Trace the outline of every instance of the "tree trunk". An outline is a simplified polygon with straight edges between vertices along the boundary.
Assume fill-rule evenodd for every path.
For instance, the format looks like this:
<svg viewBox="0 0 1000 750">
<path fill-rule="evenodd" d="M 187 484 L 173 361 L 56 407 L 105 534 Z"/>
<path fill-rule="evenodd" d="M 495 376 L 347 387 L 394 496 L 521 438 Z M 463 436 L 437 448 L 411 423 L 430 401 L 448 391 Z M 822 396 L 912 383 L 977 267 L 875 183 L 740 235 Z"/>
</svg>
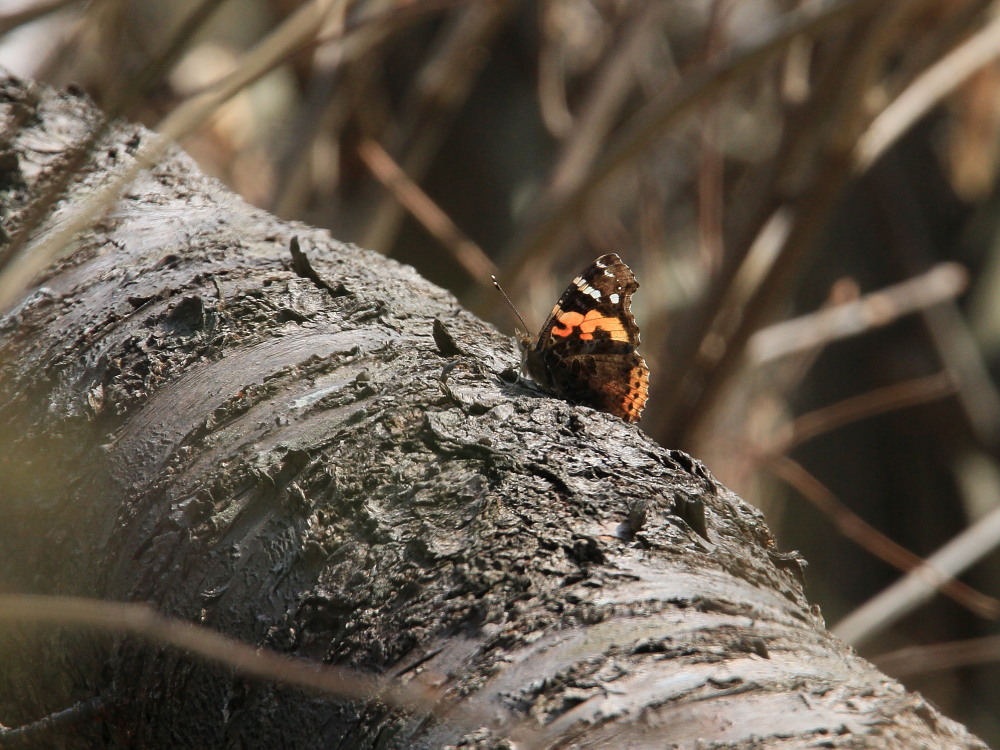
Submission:
<svg viewBox="0 0 1000 750">
<path fill-rule="evenodd" d="M 0 722 L 10 728 L 78 704 L 100 707 L 85 722 L 52 729 L 45 746 L 90 747 L 442 748 L 545 747 L 629 748 L 650 747 L 984 747 L 978 740 L 835 640 L 803 595 L 798 557 L 779 553 L 759 512 L 719 485 L 698 461 L 662 448 L 621 419 L 539 395 L 508 377 L 518 358 L 511 340 L 459 308 L 450 294 L 420 279 L 413 270 L 303 226 L 286 223 L 243 203 L 176 151 L 132 184 L 114 208 L 74 239 L 71 250 L 0 322 L 0 573 L 4 590 L 151 602 L 159 610 L 281 653 L 444 687 L 450 704 L 474 708 L 483 726 L 420 711 L 309 693 L 241 676 L 170 648 L 63 627 L 21 627 L 0 638 Z M 0 82 L 5 138 L 0 204 L 8 238 L 14 238 L 100 118 L 86 101 L 9 78 Z M 50 211 L 44 233 L 129 162 L 148 131 L 119 123 L 100 141 Z"/>
</svg>

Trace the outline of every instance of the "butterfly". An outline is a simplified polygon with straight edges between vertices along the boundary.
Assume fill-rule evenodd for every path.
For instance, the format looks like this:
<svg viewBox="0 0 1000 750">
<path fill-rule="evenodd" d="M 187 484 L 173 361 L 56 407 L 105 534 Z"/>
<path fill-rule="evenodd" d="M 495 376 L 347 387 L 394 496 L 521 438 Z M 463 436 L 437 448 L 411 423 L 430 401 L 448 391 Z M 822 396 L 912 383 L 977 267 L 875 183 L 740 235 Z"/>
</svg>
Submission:
<svg viewBox="0 0 1000 750">
<path fill-rule="evenodd" d="M 630 308 L 632 296 L 639 286 L 631 269 L 614 253 L 599 257 L 576 277 L 558 300 L 536 337 L 521 335 L 522 371 L 544 390 L 568 401 L 601 410 L 633 423 L 639 420 L 648 396 L 649 369 L 637 350 L 640 339 L 638 327 Z"/>
</svg>

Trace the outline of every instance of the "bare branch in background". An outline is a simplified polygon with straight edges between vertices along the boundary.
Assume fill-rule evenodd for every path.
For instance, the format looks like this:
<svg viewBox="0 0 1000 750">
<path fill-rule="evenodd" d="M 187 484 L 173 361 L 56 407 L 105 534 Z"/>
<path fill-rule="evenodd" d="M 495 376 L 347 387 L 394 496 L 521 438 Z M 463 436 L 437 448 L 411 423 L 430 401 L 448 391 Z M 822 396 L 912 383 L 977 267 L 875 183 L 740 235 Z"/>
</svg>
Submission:
<svg viewBox="0 0 1000 750">
<path fill-rule="evenodd" d="M 0 310 L 7 309 L 36 275 L 58 258 L 72 236 L 100 217 L 118 197 L 123 189 L 143 170 L 155 164 L 172 144 L 199 126 L 226 100 L 270 70 L 293 50 L 301 48 L 320 32 L 326 19 L 340 0 L 318 0 L 303 7 L 251 52 L 232 74 L 209 90 L 194 96 L 176 108 L 158 127 L 159 137 L 141 145 L 132 163 L 98 189 L 55 228 L 43 234 L 27 248 L 12 258 L 0 273 Z M 96 139 L 92 137 L 80 150 L 87 153 Z"/>
<path fill-rule="evenodd" d="M 748 355 L 755 366 L 800 350 L 823 346 L 839 339 L 857 335 L 888 324 L 903 316 L 932 306 L 961 294 L 967 286 L 968 276 L 964 268 L 954 263 L 944 263 L 922 275 L 869 294 L 858 300 L 769 326 L 754 334 L 748 343 Z"/>
<path fill-rule="evenodd" d="M 995 635 L 961 641 L 908 647 L 873 657 L 871 661 L 887 673 L 897 677 L 903 677 L 925 673 L 993 663 L 1000 660 L 1000 636 Z"/>
<path fill-rule="evenodd" d="M 896 543 L 877 530 L 844 505 L 833 493 L 796 462 L 786 456 L 771 456 L 762 464 L 771 472 L 792 486 L 826 515 L 843 535 L 883 561 L 902 571 L 906 571 L 925 588 L 928 597 L 938 590 L 978 615 L 991 620 L 1000 617 L 1000 601 L 976 591 L 953 577 L 962 571 L 936 567 L 939 563 L 936 557 L 926 561 Z M 851 637 L 857 637 L 853 624 L 849 621 L 846 629 L 835 628 L 837 634 L 852 643 Z M 871 625 L 884 627 L 891 623 L 885 620 Z M 879 616 L 873 612 L 872 620 Z"/>
<path fill-rule="evenodd" d="M 83 141 L 67 151 L 60 169 L 56 171 L 46 193 L 34 203 L 20 220 L 17 231 L 0 251 L 0 311 L 7 307 L 3 302 L 4 277 L 10 264 L 23 252 L 31 236 L 44 221 L 71 181 L 81 170 L 99 141 L 106 135 L 114 120 L 120 116 L 134 103 L 147 94 L 153 83 L 172 66 L 190 39 L 210 18 L 212 14 L 224 0 L 202 0 L 201 4 L 194 9 L 168 41 L 166 47 L 152 58 L 121 90 L 116 92 L 109 103 L 107 115 L 103 120 L 94 124 L 89 134 Z M 49 262 L 42 254 L 23 268 L 21 284 L 26 284 L 28 279 Z M 12 131 L 20 124 L 13 122 L 8 124 Z M 53 247 L 55 253 L 60 249 Z"/>
<path fill-rule="evenodd" d="M 420 710 L 433 710 L 443 697 L 439 692 L 417 681 L 401 682 L 376 678 L 371 675 L 344 668 L 319 664 L 250 646 L 211 629 L 179 619 L 164 616 L 146 604 L 113 602 L 75 597 L 0 594 L 0 621 L 10 624 L 33 624 L 39 626 L 73 626 L 134 635 L 154 643 L 173 647 L 254 678 L 277 681 L 292 686 L 360 700 L 378 700 L 397 707 Z"/>
<path fill-rule="evenodd" d="M 822 123 L 795 150 L 788 182 L 806 170 L 806 185 L 787 187 L 795 191 L 792 224 L 778 257 L 738 315 L 738 322 L 733 330 L 716 332 L 725 342 L 717 359 L 695 363 L 692 368 L 704 379 L 700 391 L 687 407 L 672 413 L 669 418 L 687 439 L 695 438 L 703 428 L 727 386 L 741 366 L 747 341 L 773 313 L 780 301 L 784 300 L 804 258 L 812 251 L 826 226 L 828 218 L 850 177 L 850 153 L 865 121 L 866 115 L 865 97 L 898 40 L 906 18 L 919 7 L 919 3 L 888 3 L 864 25 L 864 39 L 854 38 L 842 47 L 836 63 L 828 72 L 827 85 L 832 87 L 828 96 L 814 96 Z M 796 155 L 803 165 L 794 167 Z"/>
<path fill-rule="evenodd" d="M 484 252 L 458 228 L 450 218 L 416 185 L 406 175 L 378 143 L 371 139 L 365 139 L 359 145 L 359 153 L 372 172 L 385 187 L 442 245 L 459 265 L 477 282 L 485 284 L 497 271 L 496 267 Z"/>
<path fill-rule="evenodd" d="M 451 122 L 471 91 L 476 78 L 488 60 L 487 50 L 516 6 L 511 0 L 466 4 L 457 10 L 440 43 L 434 47 L 433 54 L 421 71 L 402 106 L 402 112 L 387 136 L 387 152 L 393 156 L 405 175 L 416 185 L 421 182 L 447 136 Z M 402 208 L 393 194 L 384 194 L 363 203 L 362 211 L 367 209 L 368 217 L 362 220 L 361 243 L 366 247 L 384 253 L 389 252 L 399 233 L 403 215 Z"/>
<path fill-rule="evenodd" d="M 883 152 L 932 108 L 953 92 L 978 70 L 1000 57 L 1000 16 L 996 16 L 990 23 L 929 68 L 889 105 L 881 112 L 858 142 L 855 155 L 857 170 L 863 171 L 870 167 Z"/>
<path fill-rule="evenodd" d="M 761 69 L 802 35 L 816 34 L 855 15 L 868 11 L 876 4 L 870 0 L 845 0 L 831 5 L 823 2 L 805 3 L 794 12 L 783 17 L 777 27 L 768 30 L 763 39 L 757 39 L 682 79 L 675 88 L 648 103 L 632 117 L 592 169 L 576 188 L 557 197 L 552 204 L 542 202 L 505 252 L 505 266 L 517 270 L 513 286 L 523 283 L 532 275 L 527 262 L 544 249 L 558 245 L 570 224 L 583 210 L 587 202 L 615 177 L 641 159 L 645 151 L 680 122 L 729 86 Z M 488 308 L 495 301 L 488 298 Z"/>
<path fill-rule="evenodd" d="M 773 453 L 784 453 L 817 436 L 846 425 L 881 414 L 907 407 L 939 400 L 955 393 L 955 386 L 948 373 L 937 373 L 925 377 L 880 388 L 801 415 L 792 422 L 789 438 L 775 446 Z"/>
<path fill-rule="evenodd" d="M 34 6 L 17 11 L 11 11 L 0 15 L 0 37 L 18 28 L 54 12 L 77 5 L 84 5 L 83 0 L 49 0 L 49 2 L 41 2 Z"/>
<path fill-rule="evenodd" d="M 961 574 L 1000 545 L 1000 507 L 960 534 L 897 582 L 870 600 L 831 628 L 838 637 L 855 646 L 863 644 L 929 599 L 953 577 Z"/>
</svg>

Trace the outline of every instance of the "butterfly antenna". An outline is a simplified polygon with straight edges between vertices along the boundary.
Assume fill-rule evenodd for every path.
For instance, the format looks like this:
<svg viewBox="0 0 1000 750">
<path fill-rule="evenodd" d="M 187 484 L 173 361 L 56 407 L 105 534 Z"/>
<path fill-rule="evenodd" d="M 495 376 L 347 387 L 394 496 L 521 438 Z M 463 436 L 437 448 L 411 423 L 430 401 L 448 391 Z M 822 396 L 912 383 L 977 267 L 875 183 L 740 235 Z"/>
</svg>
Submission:
<svg viewBox="0 0 1000 750">
<path fill-rule="evenodd" d="M 529 330 L 529 329 L 523 318 L 511 300 L 494 275 L 490 276 L 495 287 L 504 297 L 523 327 L 526 334 Z"/>
</svg>

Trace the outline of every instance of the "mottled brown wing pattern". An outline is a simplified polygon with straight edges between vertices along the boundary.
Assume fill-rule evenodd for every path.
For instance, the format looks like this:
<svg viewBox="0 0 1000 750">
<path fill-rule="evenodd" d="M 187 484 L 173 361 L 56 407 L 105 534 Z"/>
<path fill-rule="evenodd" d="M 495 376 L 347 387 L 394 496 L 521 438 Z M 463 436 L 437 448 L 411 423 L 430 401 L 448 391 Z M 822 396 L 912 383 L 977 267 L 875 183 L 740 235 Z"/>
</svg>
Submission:
<svg viewBox="0 0 1000 750">
<path fill-rule="evenodd" d="M 536 339 L 522 341 L 524 352 L 523 371 L 542 387 L 567 400 L 611 413 L 630 422 L 638 422 L 648 394 L 648 367 L 636 350 L 639 343 L 639 331 L 630 309 L 631 297 L 639 286 L 628 266 L 615 253 L 599 257 L 573 281 L 556 304 Z"/>
</svg>

